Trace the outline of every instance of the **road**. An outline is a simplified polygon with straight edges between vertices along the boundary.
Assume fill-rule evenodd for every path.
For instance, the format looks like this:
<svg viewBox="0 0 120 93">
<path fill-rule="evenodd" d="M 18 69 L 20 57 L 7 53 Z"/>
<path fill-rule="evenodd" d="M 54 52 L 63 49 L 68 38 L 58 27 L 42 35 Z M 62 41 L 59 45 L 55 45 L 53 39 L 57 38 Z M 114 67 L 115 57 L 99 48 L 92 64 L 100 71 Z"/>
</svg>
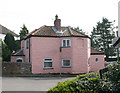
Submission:
<svg viewBox="0 0 120 93">
<path fill-rule="evenodd" d="M 69 77 L 65 78 L 66 77 L 62 78 L 64 77 L 60 78 L 62 77 L 41 77 L 43 78 L 37 77 L 3 77 L 2 80 L 2 91 L 46 91 L 50 89 L 48 88 L 54 88 L 52 87 L 56 86 L 59 81 L 62 82 L 66 80 L 72 79 L 74 77 L 67 78 Z"/>
</svg>

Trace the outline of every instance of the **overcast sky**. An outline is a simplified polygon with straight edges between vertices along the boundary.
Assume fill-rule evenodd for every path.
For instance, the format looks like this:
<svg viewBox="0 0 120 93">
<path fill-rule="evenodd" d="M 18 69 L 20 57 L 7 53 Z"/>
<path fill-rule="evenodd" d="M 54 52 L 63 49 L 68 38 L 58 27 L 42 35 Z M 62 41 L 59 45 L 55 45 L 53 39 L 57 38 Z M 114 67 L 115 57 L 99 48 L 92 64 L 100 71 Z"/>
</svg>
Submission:
<svg viewBox="0 0 120 93">
<path fill-rule="evenodd" d="M 0 0 L 0 24 L 17 33 L 18 34 L 20 30 L 20 26 L 21 28 L 24 23 L 30 32 L 44 25 L 53 26 L 53 25 L 56 13 L 61 20 L 61 25 L 64 26 L 71 26 L 76 27 L 78 26 L 85 31 L 89 33 L 92 31 L 93 26 L 95 26 L 97 22 L 102 20 L 103 17 L 105 17 L 109 19 L 111 21 L 116 20 L 116 26 L 118 23 L 118 1 L 120 0 Z"/>
</svg>

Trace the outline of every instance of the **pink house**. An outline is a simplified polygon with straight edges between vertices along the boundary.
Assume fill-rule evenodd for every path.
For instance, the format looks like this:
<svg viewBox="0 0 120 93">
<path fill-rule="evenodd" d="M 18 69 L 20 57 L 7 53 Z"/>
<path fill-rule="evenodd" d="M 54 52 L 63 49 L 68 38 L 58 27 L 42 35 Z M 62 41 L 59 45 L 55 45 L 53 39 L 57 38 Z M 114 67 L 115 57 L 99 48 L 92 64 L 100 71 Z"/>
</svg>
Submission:
<svg viewBox="0 0 120 93">
<path fill-rule="evenodd" d="M 22 40 L 21 41 L 21 50 L 20 50 L 11 56 L 11 62 L 31 62 L 32 66 L 32 72 L 33 74 L 48 73 L 69 73 L 73 74 L 86 73 L 92 71 L 96 71 L 100 69 L 104 68 L 104 54 L 96 50 L 91 48 L 90 38 L 86 35 L 78 31 L 76 31 L 69 27 L 62 27 L 61 24 L 61 20 L 57 18 L 59 17 L 56 15 L 54 23 L 54 26 L 47 26 L 45 25 L 33 31 L 29 34 Z"/>
</svg>

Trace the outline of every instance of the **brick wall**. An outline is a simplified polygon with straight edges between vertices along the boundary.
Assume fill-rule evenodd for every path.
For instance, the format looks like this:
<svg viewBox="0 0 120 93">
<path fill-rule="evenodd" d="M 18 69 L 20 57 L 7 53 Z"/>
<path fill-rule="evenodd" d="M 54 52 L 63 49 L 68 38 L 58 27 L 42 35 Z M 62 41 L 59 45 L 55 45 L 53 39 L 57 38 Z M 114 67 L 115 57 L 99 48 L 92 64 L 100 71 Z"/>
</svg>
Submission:
<svg viewBox="0 0 120 93">
<path fill-rule="evenodd" d="M 10 74 L 30 74 L 31 72 L 31 63 L 22 63 L 8 62 L 3 62 L 2 65 L 2 73 L 3 75 Z"/>
</svg>

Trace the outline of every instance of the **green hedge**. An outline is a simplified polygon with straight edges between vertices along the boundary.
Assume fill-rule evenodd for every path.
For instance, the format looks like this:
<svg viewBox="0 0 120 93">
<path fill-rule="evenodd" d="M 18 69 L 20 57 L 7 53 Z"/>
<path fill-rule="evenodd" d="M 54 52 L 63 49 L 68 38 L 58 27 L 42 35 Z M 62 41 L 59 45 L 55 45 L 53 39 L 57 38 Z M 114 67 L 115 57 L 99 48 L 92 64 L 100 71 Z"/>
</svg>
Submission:
<svg viewBox="0 0 120 93">
<path fill-rule="evenodd" d="M 103 79 L 100 79 L 99 74 L 98 72 L 94 73 L 94 72 L 86 74 L 80 75 L 79 75 L 75 78 L 71 80 L 68 80 L 64 82 L 58 82 L 57 86 L 56 86 L 53 88 L 49 89 L 48 93 L 55 93 L 53 92 L 62 93 L 66 93 L 64 92 L 71 93 L 118 93 L 120 90 L 120 64 L 118 63 L 113 64 L 108 66 L 109 71 L 103 74 Z"/>
</svg>

